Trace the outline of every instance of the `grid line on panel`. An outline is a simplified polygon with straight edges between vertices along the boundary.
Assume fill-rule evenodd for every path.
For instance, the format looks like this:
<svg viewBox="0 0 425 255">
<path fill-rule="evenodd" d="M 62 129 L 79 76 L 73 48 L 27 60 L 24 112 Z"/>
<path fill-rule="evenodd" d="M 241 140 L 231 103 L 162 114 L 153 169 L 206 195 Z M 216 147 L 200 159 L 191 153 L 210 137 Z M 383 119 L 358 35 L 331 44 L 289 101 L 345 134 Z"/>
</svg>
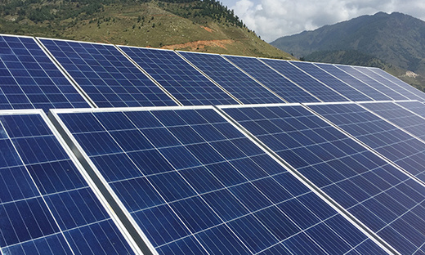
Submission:
<svg viewBox="0 0 425 255">
<path fill-rule="evenodd" d="M 97 197 L 86 182 L 80 171 L 69 156 L 66 150 L 51 129 L 41 111 L 37 112 L 19 113 L 15 112 L 1 113 L 1 123 L 3 130 L 0 140 L 1 145 L 0 179 L 3 183 L 0 194 L 0 212 L 3 216 L 7 215 L 7 220 L 3 219 L 0 223 L 2 231 L 0 239 L 1 252 L 11 254 L 55 254 L 59 253 L 68 254 L 83 254 L 88 252 L 98 254 L 112 254 L 123 253 L 130 254 L 134 252 Z M 16 154 L 14 158 L 12 151 Z"/>
<path fill-rule="evenodd" d="M 408 99 L 413 100 L 424 100 L 417 94 L 419 93 L 412 93 L 412 89 L 407 89 L 406 86 L 402 86 L 401 83 L 396 83 L 380 75 L 376 72 L 373 70 L 378 68 L 367 67 L 353 66 L 353 68 L 362 73 L 382 84 L 386 85 L 389 88 L 393 90 Z"/>
<path fill-rule="evenodd" d="M 160 84 L 168 90 L 173 92 L 173 95 L 178 98 L 183 105 L 203 105 L 232 104 L 237 103 L 231 97 L 191 66 L 178 55 L 174 51 L 142 48 L 130 47 L 121 47 L 120 49 L 130 56 L 138 65 L 148 73 Z"/>
<path fill-rule="evenodd" d="M 273 90 L 272 90 L 267 86 L 266 86 L 261 82 L 243 69 L 241 68 L 230 60 L 230 56 L 227 56 L 221 55 L 221 57 L 238 69 L 240 71 L 260 85 L 274 95 L 284 102 L 287 103 L 289 102 L 287 101 L 283 98 L 277 93 Z"/>
<path fill-rule="evenodd" d="M 276 93 L 286 101 L 291 103 L 298 102 L 319 102 L 320 100 L 315 97 L 301 87 L 287 79 L 279 73 L 273 69 L 269 67 L 260 61 L 256 58 L 251 57 L 227 56 L 223 56 L 238 66 L 250 75 L 254 77 L 257 81 L 263 84 L 270 89 Z"/>
<path fill-rule="evenodd" d="M 306 62 L 293 61 L 295 62 L 290 62 L 305 72 L 336 91 L 342 95 L 343 95 L 352 101 L 371 101 L 372 98 L 366 95 L 360 91 L 352 87 L 331 75 L 325 71 L 321 69 L 312 63 Z"/>
<path fill-rule="evenodd" d="M 285 77 L 303 88 L 316 97 L 325 102 L 331 102 L 348 101 L 347 97 L 343 96 L 311 76 L 294 65 L 289 61 L 270 59 L 261 59 L 259 60 L 271 67 Z"/>
<path fill-rule="evenodd" d="M 252 79 L 236 67 L 230 63 L 220 55 L 179 51 L 178 53 L 194 65 L 230 93 L 241 102 L 245 104 L 272 103 L 283 103 L 283 101 L 261 85 Z"/>
<path fill-rule="evenodd" d="M 0 98 L 0 108 L 5 109 L 42 109 L 47 112 L 50 108 L 74 108 L 89 107 L 89 105 L 76 89 L 40 47 L 32 37 L 0 35 L 0 40 L 1 55 L 0 64 L 0 70 L 1 84 L 0 89 L 1 93 Z"/>
<path fill-rule="evenodd" d="M 122 107 L 176 105 L 176 102 L 171 98 L 152 81 L 117 49 L 112 45 L 72 41 L 45 39 L 40 38 L 40 40 L 63 68 L 96 104 L 99 107 Z"/>
<path fill-rule="evenodd" d="M 271 107 L 222 108 L 232 117 L 284 160 L 359 220 L 382 239 L 401 253 L 412 253 L 420 248 L 425 240 L 425 236 L 421 232 L 420 222 L 425 222 L 421 214 L 416 211 L 425 209 L 422 203 L 425 197 L 421 195 L 425 188 L 373 153 L 322 120 L 317 116 L 300 106 L 269 106 Z M 417 225 L 411 223 L 410 218 L 417 218 Z M 406 234 L 407 228 L 418 237 Z M 330 106 L 337 108 L 345 104 L 334 104 Z M 410 198 L 413 194 L 417 201 Z"/>
<path fill-rule="evenodd" d="M 423 103 L 419 102 L 412 101 L 408 102 L 407 101 L 405 102 L 396 102 L 396 104 L 401 106 L 406 109 L 407 109 L 412 112 L 419 116 L 420 116 L 423 118 L 425 118 L 424 106 L 425 106 Z"/>
<path fill-rule="evenodd" d="M 364 94 L 372 98 L 376 101 L 380 101 L 391 100 L 391 98 L 379 91 L 375 88 L 365 83 L 351 75 L 341 69 L 338 68 L 337 65 L 320 63 L 314 63 L 314 65 L 325 71 L 349 85 L 356 89 L 360 91 Z"/>
<path fill-rule="evenodd" d="M 418 100 L 424 102 L 425 98 L 425 96 L 424 92 L 410 85 L 395 77 L 391 75 L 385 71 L 381 69 L 374 69 L 372 70 L 380 76 L 386 79 L 399 86 L 405 90 L 409 91 L 412 94 L 416 95 L 416 96 L 421 98 L 421 100 Z"/>
<path fill-rule="evenodd" d="M 107 112 L 61 113 L 57 114 L 87 154 L 139 226 L 159 253 L 176 253 L 176 249 L 189 253 L 247 253 L 254 254 L 264 251 L 293 252 L 300 249 L 307 251 L 342 251 L 357 250 L 357 246 L 372 245 L 379 253 L 379 248 L 369 239 L 351 225 L 318 197 L 223 118 L 212 108 L 199 109 L 195 108 L 181 109 Z M 335 226 L 336 222 L 353 231 L 353 235 L 358 237 L 359 242 L 348 241 L 339 228 Z M 102 137 L 109 142 L 101 146 L 90 147 L 91 139 L 84 135 L 96 132 L 96 138 Z M 326 245 L 316 234 L 321 231 L 333 239 L 337 245 Z M 117 160 L 126 167 L 119 170 L 108 163 Z M 301 221 L 298 215 L 309 218 L 309 223 Z M 290 208 L 305 208 L 300 211 L 286 211 Z M 74 123 L 91 123 L 83 127 Z M 302 246 L 294 244 L 301 240 L 305 242 Z M 155 168 L 149 167 L 155 161 Z M 145 194 L 142 198 L 139 194 Z"/>
<path fill-rule="evenodd" d="M 425 133 L 422 131 L 425 130 L 425 118 L 410 111 L 409 110 L 398 105 L 395 103 L 390 102 L 386 103 L 366 104 L 361 104 L 361 106 L 369 110 L 411 135 L 423 141 L 425 140 Z M 425 106 L 421 108 L 425 110 Z"/>
<path fill-rule="evenodd" d="M 357 79 L 376 89 L 394 100 L 407 100 L 408 98 L 393 89 L 378 81 L 370 77 L 351 66 L 341 65 L 334 65 L 338 68 L 351 75 Z"/>
<path fill-rule="evenodd" d="M 398 128 L 386 120 L 381 118 L 359 105 L 351 104 L 341 105 L 338 108 L 334 107 L 313 105 L 309 107 L 351 135 L 393 162 L 400 167 L 423 182 L 425 179 L 425 173 L 421 170 L 424 163 L 425 144 L 419 140 Z"/>
</svg>

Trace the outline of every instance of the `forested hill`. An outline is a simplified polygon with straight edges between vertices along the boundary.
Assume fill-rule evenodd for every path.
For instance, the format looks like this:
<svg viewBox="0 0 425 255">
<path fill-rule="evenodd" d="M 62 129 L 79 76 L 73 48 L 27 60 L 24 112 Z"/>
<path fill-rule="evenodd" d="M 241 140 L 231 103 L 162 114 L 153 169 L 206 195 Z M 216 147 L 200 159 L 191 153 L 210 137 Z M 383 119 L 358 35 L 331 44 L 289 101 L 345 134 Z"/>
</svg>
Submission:
<svg viewBox="0 0 425 255">
<path fill-rule="evenodd" d="M 230 10 L 219 2 L 214 0 L 163 0 L 159 1 L 147 0 L 4 0 L 0 2 L 0 33 L 57 38 L 138 46 L 178 49 L 240 55 L 247 55 L 291 59 L 290 55 L 268 44 L 259 38 L 253 31 L 249 30 L 239 18 Z"/>
</svg>

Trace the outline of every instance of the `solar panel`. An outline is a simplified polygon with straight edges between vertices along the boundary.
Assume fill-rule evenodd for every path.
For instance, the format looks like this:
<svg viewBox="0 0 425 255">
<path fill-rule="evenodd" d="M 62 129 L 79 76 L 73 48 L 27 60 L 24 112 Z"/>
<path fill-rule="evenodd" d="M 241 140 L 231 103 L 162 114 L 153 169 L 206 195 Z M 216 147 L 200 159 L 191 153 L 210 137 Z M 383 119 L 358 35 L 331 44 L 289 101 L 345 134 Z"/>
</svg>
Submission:
<svg viewBox="0 0 425 255">
<path fill-rule="evenodd" d="M 325 105 L 314 105 L 310 106 L 312 109 L 325 117 L 353 136 L 394 162 L 408 172 L 425 182 L 425 173 L 422 168 L 425 164 L 425 144 L 419 140 L 406 133 L 395 126 L 358 105 L 354 104 L 338 105 L 339 106 Z"/>
<path fill-rule="evenodd" d="M 260 59 L 265 63 L 282 74 L 287 78 L 299 85 L 321 100 L 327 102 L 343 101 L 347 101 L 347 98 L 339 94 L 322 83 L 318 81 L 301 70 L 292 64 L 288 61 L 269 59 Z"/>
<path fill-rule="evenodd" d="M 131 47 L 119 47 L 128 55 L 140 66 L 165 88 L 184 105 L 206 105 L 229 104 L 236 104 L 238 103 L 217 86 L 210 81 L 193 67 L 186 62 L 173 51 Z"/>
<path fill-rule="evenodd" d="M 425 218 L 424 209 L 425 187 L 403 173 L 376 155 L 301 106 L 283 106 L 223 108 L 223 110 L 254 135 L 290 165 L 363 223 L 368 228 L 376 233 L 390 245 L 402 254 L 411 254 L 424 252 L 425 236 L 424 230 Z M 341 105 L 334 104 L 327 107 L 340 109 Z"/>
<path fill-rule="evenodd" d="M 51 108 L 68 108 L 91 107 L 53 62 L 39 46 L 33 38 L 21 36 L 0 35 L 0 109 L 42 109 L 46 111 Z"/>
<path fill-rule="evenodd" d="M 39 39 L 62 66 L 78 84 L 98 107 L 117 107 L 150 106 L 177 105 L 173 100 L 112 45 L 60 40 Z"/>
<path fill-rule="evenodd" d="M 352 66 L 342 65 L 336 65 L 338 68 L 353 76 L 361 81 L 378 90 L 387 96 L 394 100 L 407 100 L 408 98 L 394 90 L 393 88 L 387 86 L 387 84 L 384 84 L 364 74 L 353 67 Z"/>
<path fill-rule="evenodd" d="M 410 111 L 414 112 L 415 113 L 420 116 L 424 117 L 425 119 L 425 106 L 423 103 L 415 101 L 407 101 L 405 102 L 396 102 L 397 104 L 402 106 Z"/>
<path fill-rule="evenodd" d="M 179 52 L 181 55 L 192 63 L 203 72 L 205 73 L 244 104 L 273 103 L 282 103 L 283 101 L 244 73 L 221 56 L 214 54 L 195 53 L 187 52 Z"/>
<path fill-rule="evenodd" d="M 425 119 L 422 117 L 394 103 L 388 102 L 389 103 L 360 104 L 363 106 L 387 120 L 413 135 L 420 138 L 425 141 Z"/>
<path fill-rule="evenodd" d="M 55 115 L 72 135 L 73 142 L 78 144 L 108 184 L 153 245 L 159 254 L 237 254 L 332 253 L 337 254 L 369 251 L 374 254 L 385 254 L 381 248 L 285 169 L 217 113 L 212 107 L 175 108 L 108 111 L 54 111 Z"/>
<path fill-rule="evenodd" d="M 302 88 L 291 82 L 283 76 L 262 63 L 258 59 L 250 57 L 228 56 L 224 56 L 257 80 L 275 92 L 284 99 L 288 102 L 318 102 L 320 101 L 308 92 L 302 89 Z"/>
<path fill-rule="evenodd" d="M 321 69 L 329 73 L 339 79 L 358 90 L 375 100 L 391 100 L 391 98 L 385 95 L 379 91 L 375 88 L 370 86 L 349 74 L 338 68 L 335 65 L 318 63 L 313 63 Z"/>
<path fill-rule="evenodd" d="M 372 98 L 364 94 L 358 90 L 352 87 L 331 75 L 325 71 L 321 69 L 312 63 L 306 62 L 295 61 L 291 63 L 318 80 L 327 85 L 342 95 L 343 95 L 352 101 L 371 101 Z"/>
<path fill-rule="evenodd" d="M 392 75 L 381 69 L 377 68 L 373 68 L 372 70 L 379 75 L 384 78 L 401 87 L 405 90 L 409 91 L 410 93 L 420 97 L 422 102 L 425 101 L 425 95 L 423 91 L 421 91 L 414 87 L 406 83 Z"/>
<path fill-rule="evenodd" d="M 406 84 L 407 86 L 403 86 L 399 86 L 404 83 L 400 81 L 398 82 L 394 82 L 385 78 L 373 70 L 377 69 L 376 70 L 379 68 L 363 67 L 357 66 L 353 66 L 353 68 L 357 70 L 375 80 L 385 85 L 398 93 L 411 100 L 423 100 L 423 98 L 417 95 L 419 91 L 415 91 L 417 92 L 413 94 L 412 89 L 407 89 L 408 85 L 410 87 L 413 87 L 407 84 Z"/>
<path fill-rule="evenodd" d="M 0 254 L 131 254 L 135 253 L 111 218 L 98 198 L 89 186 L 82 174 L 45 121 L 47 117 L 39 111 L 0 111 L 0 218 Z"/>
</svg>

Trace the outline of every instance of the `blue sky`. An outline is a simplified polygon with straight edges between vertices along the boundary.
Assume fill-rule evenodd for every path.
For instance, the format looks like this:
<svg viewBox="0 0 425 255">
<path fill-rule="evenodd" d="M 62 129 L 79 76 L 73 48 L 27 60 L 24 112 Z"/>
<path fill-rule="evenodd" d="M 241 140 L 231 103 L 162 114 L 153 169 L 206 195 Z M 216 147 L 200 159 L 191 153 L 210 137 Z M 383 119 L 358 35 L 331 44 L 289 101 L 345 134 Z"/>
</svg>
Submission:
<svg viewBox="0 0 425 255">
<path fill-rule="evenodd" d="M 425 1 L 421 0 L 326 0 L 219 0 L 227 7 L 234 10 L 236 15 L 240 17 L 246 25 L 264 40 L 270 42 L 282 36 L 297 34 L 303 31 L 316 29 L 325 25 L 329 25 L 354 18 L 363 15 L 372 15 L 380 11 L 388 13 L 399 12 L 407 14 L 420 19 L 425 20 Z"/>
</svg>

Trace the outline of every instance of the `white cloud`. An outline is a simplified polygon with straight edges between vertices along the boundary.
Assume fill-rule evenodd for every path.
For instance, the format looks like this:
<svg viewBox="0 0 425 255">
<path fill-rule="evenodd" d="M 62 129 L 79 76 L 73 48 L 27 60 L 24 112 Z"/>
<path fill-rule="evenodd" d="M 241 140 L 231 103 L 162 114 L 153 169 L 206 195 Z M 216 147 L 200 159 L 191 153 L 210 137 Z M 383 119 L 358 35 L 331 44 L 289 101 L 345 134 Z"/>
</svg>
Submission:
<svg viewBox="0 0 425 255">
<path fill-rule="evenodd" d="M 265 40 L 269 42 L 274 40 L 282 36 L 300 33 L 305 30 L 313 30 L 325 25 L 329 25 L 354 18 L 363 15 L 372 15 L 380 11 L 389 13 L 397 11 L 425 20 L 425 2 L 414 0 L 391 0 L 389 1 L 375 0 L 279 0 L 240 0 L 230 6 L 249 28 L 253 30 Z"/>
</svg>

